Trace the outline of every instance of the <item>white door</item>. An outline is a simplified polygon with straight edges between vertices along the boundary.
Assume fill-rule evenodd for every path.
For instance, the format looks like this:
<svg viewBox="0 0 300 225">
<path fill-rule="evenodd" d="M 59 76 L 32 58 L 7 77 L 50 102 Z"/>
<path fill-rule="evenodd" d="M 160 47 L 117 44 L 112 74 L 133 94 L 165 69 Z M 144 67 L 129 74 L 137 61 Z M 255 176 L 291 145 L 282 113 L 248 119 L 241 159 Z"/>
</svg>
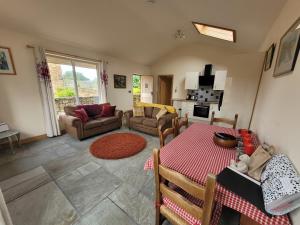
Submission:
<svg viewBox="0 0 300 225">
<path fill-rule="evenodd" d="M 153 103 L 153 76 L 141 76 L 141 102 L 149 103 Z"/>
<path fill-rule="evenodd" d="M 225 71 L 216 71 L 215 76 L 214 85 L 213 89 L 216 90 L 224 90 L 225 88 L 226 81 L 227 75 L 227 71 L 223 70 Z"/>
</svg>

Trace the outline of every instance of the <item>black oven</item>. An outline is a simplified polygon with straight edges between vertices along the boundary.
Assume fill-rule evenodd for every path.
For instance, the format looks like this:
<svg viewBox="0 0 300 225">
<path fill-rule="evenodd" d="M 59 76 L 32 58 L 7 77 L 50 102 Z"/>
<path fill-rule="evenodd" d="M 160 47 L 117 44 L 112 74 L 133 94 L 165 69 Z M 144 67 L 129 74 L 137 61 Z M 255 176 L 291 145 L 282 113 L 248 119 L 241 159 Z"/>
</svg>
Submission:
<svg viewBox="0 0 300 225">
<path fill-rule="evenodd" d="M 210 106 L 208 105 L 194 105 L 194 107 L 193 116 L 206 118 L 210 118 L 209 117 Z"/>
</svg>

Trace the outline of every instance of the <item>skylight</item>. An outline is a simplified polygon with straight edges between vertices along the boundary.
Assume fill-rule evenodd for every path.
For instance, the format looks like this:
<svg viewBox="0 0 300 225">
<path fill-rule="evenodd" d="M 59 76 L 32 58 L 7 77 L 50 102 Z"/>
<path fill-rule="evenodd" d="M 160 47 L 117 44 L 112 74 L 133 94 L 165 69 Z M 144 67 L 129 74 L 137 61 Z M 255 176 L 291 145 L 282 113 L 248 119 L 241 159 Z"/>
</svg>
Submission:
<svg viewBox="0 0 300 225">
<path fill-rule="evenodd" d="M 212 37 L 228 41 L 232 42 L 236 42 L 236 35 L 235 30 L 210 25 L 194 22 L 193 23 L 195 27 L 198 31 L 201 34 Z"/>
</svg>

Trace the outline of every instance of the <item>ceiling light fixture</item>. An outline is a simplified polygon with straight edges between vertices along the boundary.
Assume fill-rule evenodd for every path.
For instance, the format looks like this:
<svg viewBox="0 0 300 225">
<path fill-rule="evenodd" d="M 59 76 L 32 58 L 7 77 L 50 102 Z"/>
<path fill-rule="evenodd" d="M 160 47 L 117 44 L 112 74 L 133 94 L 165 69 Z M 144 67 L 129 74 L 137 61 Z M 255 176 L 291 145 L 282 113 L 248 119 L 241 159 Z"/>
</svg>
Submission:
<svg viewBox="0 0 300 225">
<path fill-rule="evenodd" d="M 236 42 L 236 31 L 232 29 L 225 28 L 201 23 L 193 22 L 192 22 L 195 27 L 200 34 L 216 38 L 232 42 Z"/>
<path fill-rule="evenodd" d="M 179 30 L 176 31 L 175 35 L 175 39 L 182 40 L 186 38 L 186 37 L 183 31 L 179 29 Z"/>
</svg>

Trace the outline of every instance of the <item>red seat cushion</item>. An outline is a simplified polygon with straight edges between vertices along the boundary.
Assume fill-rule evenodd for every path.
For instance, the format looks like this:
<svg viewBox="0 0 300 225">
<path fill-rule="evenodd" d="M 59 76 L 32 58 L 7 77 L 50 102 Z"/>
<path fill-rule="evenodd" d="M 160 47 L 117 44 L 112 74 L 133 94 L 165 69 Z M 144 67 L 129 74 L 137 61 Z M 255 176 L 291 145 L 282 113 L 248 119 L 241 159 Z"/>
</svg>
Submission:
<svg viewBox="0 0 300 225">
<path fill-rule="evenodd" d="M 103 105 L 101 115 L 101 117 L 109 117 L 114 116 L 115 112 L 116 106 L 107 105 Z"/>
<path fill-rule="evenodd" d="M 110 103 L 106 103 L 102 104 L 94 104 L 82 105 L 78 105 L 77 108 L 78 109 L 84 108 L 86 112 L 89 117 L 94 117 L 100 115 L 101 115 L 102 110 L 104 105 L 110 105 Z"/>
<path fill-rule="evenodd" d="M 86 123 L 89 119 L 88 115 L 85 110 L 84 108 L 82 108 L 74 110 L 75 116 L 80 119 L 83 123 Z"/>
<path fill-rule="evenodd" d="M 91 104 L 89 105 L 79 105 L 78 104 L 77 109 L 81 109 L 83 108 L 86 112 L 89 117 L 93 117 L 100 114 L 101 113 L 101 109 L 98 104 Z"/>
</svg>

